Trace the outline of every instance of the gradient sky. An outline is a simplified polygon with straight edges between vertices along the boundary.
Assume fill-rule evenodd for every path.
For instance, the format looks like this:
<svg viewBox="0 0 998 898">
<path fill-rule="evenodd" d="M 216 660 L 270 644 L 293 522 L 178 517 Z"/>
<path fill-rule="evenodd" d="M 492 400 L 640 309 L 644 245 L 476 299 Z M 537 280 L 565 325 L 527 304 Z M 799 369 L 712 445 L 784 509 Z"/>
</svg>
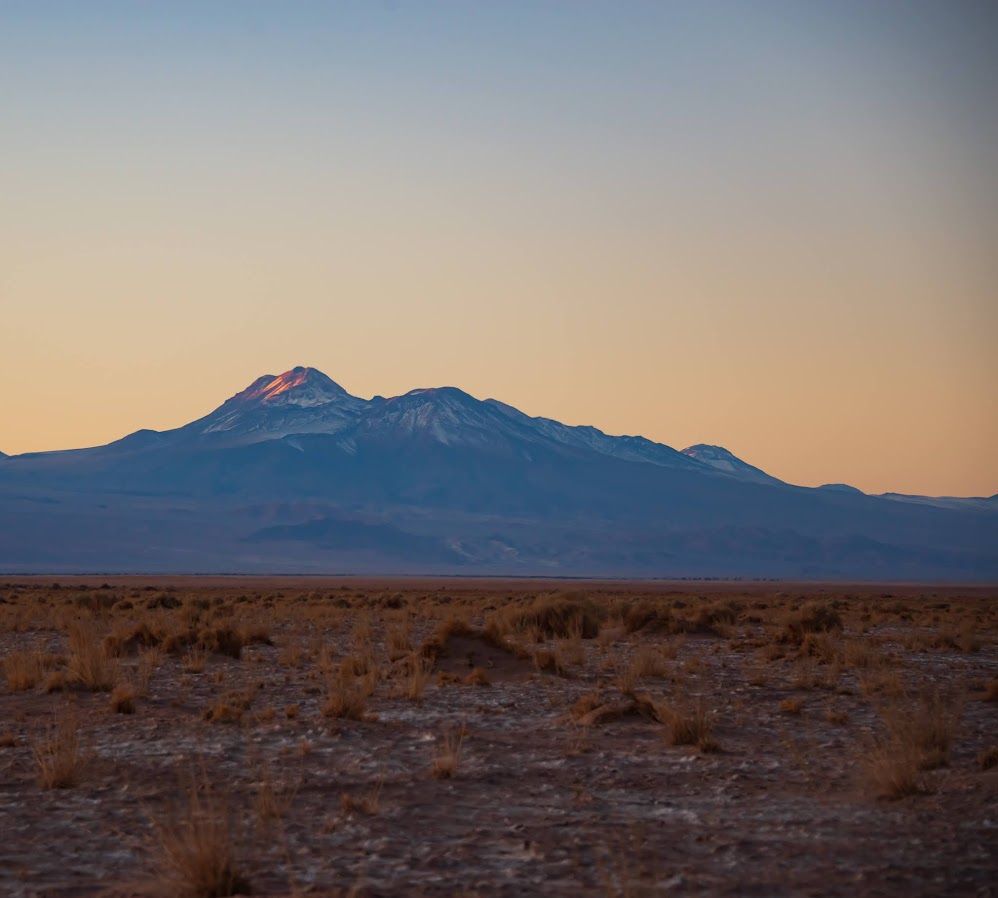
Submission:
<svg viewBox="0 0 998 898">
<path fill-rule="evenodd" d="M 199 417 L 264 373 L 310 364 L 364 397 L 448 384 L 573 424 L 647 436 L 678 448 L 698 441 L 719 444 L 783 479 L 809 486 L 839 480 L 870 490 L 985 496 L 998 492 L 998 11 L 993 2 L 568 2 L 130 2 L 0 1 L 0 449 L 8 453 L 100 444 L 142 427 L 169 428 Z"/>
</svg>

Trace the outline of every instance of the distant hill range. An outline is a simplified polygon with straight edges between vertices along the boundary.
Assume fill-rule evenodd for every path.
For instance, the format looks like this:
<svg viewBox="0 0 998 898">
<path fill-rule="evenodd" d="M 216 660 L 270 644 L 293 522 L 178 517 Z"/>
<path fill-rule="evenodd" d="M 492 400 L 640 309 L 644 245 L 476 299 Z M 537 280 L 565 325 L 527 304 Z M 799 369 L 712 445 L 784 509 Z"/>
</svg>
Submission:
<svg viewBox="0 0 998 898">
<path fill-rule="evenodd" d="M 0 570 L 7 572 L 139 572 L 408 573 L 668 577 L 741 577 L 998 580 L 998 497 L 967 499 L 865 494 L 849 485 L 831 484 L 815 489 L 789 485 L 715 446 L 699 445 L 680 451 L 638 436 L 610 436 L 598 430 L 530 416 L 496 400 L 479 400 L 456 388 L 418 389 L 394 398 L 358 399 L 316 369 L 299 367 L 278 376 L 264 375 L 205 417 L 172 431 L 142 430 L 102 447 L 0 457 Z"/>
</svg>

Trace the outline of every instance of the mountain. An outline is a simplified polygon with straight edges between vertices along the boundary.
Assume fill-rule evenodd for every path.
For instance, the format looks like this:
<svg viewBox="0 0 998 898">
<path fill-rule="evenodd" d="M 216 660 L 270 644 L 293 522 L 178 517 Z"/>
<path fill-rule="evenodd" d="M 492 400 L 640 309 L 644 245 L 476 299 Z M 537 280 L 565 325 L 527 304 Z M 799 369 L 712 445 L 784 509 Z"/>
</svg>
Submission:
<svg viewBox="0 0 998 898">
<path fill-rule="evenodd" d="M 818 486 L 818 489 L 832 491 L 847 492 L 862 495 L 864 492 L 850 485 L 842 483 L 829 483 Z"/>
<path fill-rule="evenodd" d="M 480 400 L 454 387 L 422 388 L 392 398 L 359 399 L 315 368 L 300 368 L 259 378 L 204 417 L 171 431 L 141 430 L 101 447 L 7 457 L 0 466 L 0 571 L 124 571 L 535 574 L 575 576 L 712 576 L 982 580 L 998 578 L 998 503 L 988 499 L 926 501 L 917 497 L 871 496 L 838 485 L 812 489 L 786 484 L 719 447 L 699 445 L 680 451 L 638 436 L 616 436 L 527 414 L 494 399 Z"/>
<path fill-rule="evenodd" d="M 718 470 L 744 480 L 762 483 L 777 484 L 783 482 L 759 469 L 741 460 L 725 448 L 706 444 L 698 444 L 682 450 L 682 454 Z"/>
</svg>

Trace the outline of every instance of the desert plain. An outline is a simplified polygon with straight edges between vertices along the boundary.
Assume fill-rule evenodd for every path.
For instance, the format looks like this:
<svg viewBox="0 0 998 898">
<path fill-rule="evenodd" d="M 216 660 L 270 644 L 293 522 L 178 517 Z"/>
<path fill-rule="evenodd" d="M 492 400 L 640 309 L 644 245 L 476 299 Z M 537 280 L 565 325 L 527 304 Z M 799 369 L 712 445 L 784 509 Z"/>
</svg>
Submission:
<svg viewBox="0 0 998 898">
<path fill-rule="evenodd" d="M 433 896 L 884 895 L 993 895 L 998 885 L 998 589 L 966 586 L 749 582 L 569 582 L 534 580 L 176 577 L 31 577 L 0 581 L 0 896 Z"/>
</svg>

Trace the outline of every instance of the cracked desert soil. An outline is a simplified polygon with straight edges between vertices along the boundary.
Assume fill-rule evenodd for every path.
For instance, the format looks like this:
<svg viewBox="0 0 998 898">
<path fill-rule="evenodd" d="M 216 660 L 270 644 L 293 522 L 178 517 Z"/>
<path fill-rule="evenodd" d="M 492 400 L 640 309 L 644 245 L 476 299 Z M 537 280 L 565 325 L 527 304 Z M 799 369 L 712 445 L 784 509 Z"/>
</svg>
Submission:
<svg viewBox="0 0 998 898">
<path fill-rule="evenodd" d="M 998 890 L 998 772 L 985 757 L 998 743 L 998 593 L 981 587 L 808 585 L 777 583 L 571 583 L 535 581 L 63 578 L 34 578 L 0 584 L 0 653 L 10 674 L 18 658 L 37 656 L 44 671 L 33 684 L 0 683 L 0 896 L 181 894 L 178 884 L 164 885 L 158 827 L 180 818 L 191 781 L 230 811 L 236 859 L 254 894 L 391 896 L 992 895 Z M 73 683 L 67 630 L 83 619 L 99 634 L 224 624 L 257 632 L 239 656 L 121 650 L 116 677 L 136 681 L 143 662 L 152 673 L 131 714 L 114 713 L 109 695 Z M 902 749 L 889 741 L 887 721 L 914 716 L 928 698 L 949 715 L 952 743 L 917 778 L 917 794 L 888 799 L 871 773 L 873 759 Z M 504 635 L 516 654 L 477 637 L 491 615 L 566 592 L 604 616 L 598 638 L 549 638 L 529 629 Z M 41 788 L 33 749 L 51 728 L 66 719 L 76 723 L 87 763 L 69 788 Z M 627 708 L 628 696 L 643 696 L 658 707 L 703 709 L 717 750 L 670 744 L 670 728 L 652 715 L 573 712 L 573 708 Z M 339 719 L 322 713 L 345 660 L 360 656 L 369 672 L 352 681 L 370 691 L 361 720 Z M 420 700 L 406 696 L 405 648 L 421 658 L 420 648 L 451 618 L 468 623 L 444 637 Z M 781 637 L 790 622 L 815 606 L 835 609 L 844 626 L 799 644 Z M 629 608 L 664 609 L 680 626 L 628 628 Z M 445 740 L 461 741 L 453 777 L 435 779 L 430 769 Z M 557 655 L 564 673 L 541 672 L 532 657 L 539 650 Z M 711 608 L 726 608 L 728 617 L 716 626 L 693 625 Z M 205 719 L 219 704 L 236 708 L 228 722 Z M 63 671 L 69 688 L 46 692 L 46 678 Z M 651 647 L 658 662 L 642 672 L 634 659 Z M 464 684 L 472 667 L 481 668 L 489 685 Z M 269 795 L 277 811 L 266 815 L 261 795 Z"/>
</svg>

